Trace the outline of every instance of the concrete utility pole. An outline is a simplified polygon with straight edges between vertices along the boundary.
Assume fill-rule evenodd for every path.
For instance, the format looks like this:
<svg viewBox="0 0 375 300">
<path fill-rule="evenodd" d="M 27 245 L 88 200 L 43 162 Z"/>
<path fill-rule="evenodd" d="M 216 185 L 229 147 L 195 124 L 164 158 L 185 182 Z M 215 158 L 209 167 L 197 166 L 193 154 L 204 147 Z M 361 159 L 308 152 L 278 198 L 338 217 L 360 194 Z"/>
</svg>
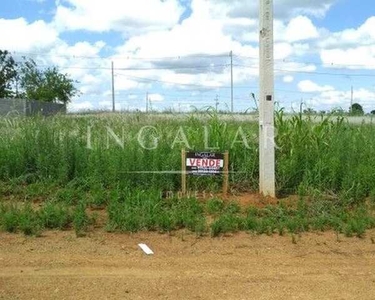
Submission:
<svg viewBox="0 0 375 300">
<path fill-rule="evenodd" d="M 115 94 L 114 79 L 114 64 L 113 60 L 111 64 L 112 74 L 112 112 L 115 112 Z"/>
<path fill-rule="evenodd" d="M 215 106 L 216 114 L 218 111 L 219 99 L 217 94 L 216 96 L 215 101 Z"/>
<path fill-rule="evenodd" d="M 260 0 L 259 24 L 260 28 L 259 40 L 260 46 L 260 62 L 259 66 L 260 74 L 259 78 L 260 84 L 259 111 L 259 128 L 260 132 L 259 139 L 259 151 L 260 155 L 259 159 L 260 193 L 266 196 L 275 197 L 275 154 L 274 131 L 274 56 L 273 49 L 274 45 L 273 36 L 273 0 Z"/>
<path fill-rule="evenodd" d="M 230 52 L 231 64 L 231 113 L 235 112 L 234 111 L 234 107 L 233 94 L 233 51 Z"/>
</svg>

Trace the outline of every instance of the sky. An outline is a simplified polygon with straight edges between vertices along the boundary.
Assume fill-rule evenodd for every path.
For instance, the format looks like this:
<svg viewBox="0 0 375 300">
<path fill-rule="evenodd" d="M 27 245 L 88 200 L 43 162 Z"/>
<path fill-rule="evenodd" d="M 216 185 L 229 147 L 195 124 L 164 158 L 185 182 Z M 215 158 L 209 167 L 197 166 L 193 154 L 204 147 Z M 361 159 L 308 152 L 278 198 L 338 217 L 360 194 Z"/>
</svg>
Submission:
<svg viewBox="0 0 375 300">
<path fill-rule="evenodd" d="M 80 93 L 69 105 L 69 111 L 94 110 L 109 110 L 112 104 L 112 61 L 114 66 L 114 81 L 116 105 L 116 110 L 145 110 L 147 93 L 149 109 L 162 110 L 187 111 L 193 108 L 203 109 L 217 105 L 220 110 L 229 110 L 231 99 L 231 50 L 233 55 L 234 110 L 240 112 L 254 109 L 256 105 L 251 95 L 259 93 L 259 51 L 258 0 L 35 0 L 0 0 L 0 49 L 8 50 L 18 62 L 25 56 L 34 59 L 41 68 L 56 66 L 75 80 Z M 349 109 L 352 86 L 354 102 L 362 105 L 367 112 L 375 109 L 375 5 L 369 0 L 274 0 L 274 13 L 275 99 L 277 108 L 298 111 L 300 106 L 326 112 L 338 108 Z"/>
</svg>

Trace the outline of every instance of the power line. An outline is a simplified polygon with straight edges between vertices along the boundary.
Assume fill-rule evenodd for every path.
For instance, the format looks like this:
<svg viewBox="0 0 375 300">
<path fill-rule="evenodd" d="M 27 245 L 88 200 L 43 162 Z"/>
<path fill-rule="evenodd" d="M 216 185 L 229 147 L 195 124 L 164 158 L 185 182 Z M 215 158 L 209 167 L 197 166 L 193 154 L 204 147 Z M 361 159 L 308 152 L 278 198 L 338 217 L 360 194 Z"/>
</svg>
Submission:
<svg viewBox="0 0 375 300">
<path fill-rule="evenodd" d="M 19 56 L 30 56 L 49 57 L 63 58 L 72 59 L 96 59 L 111 60 L 111 57 L 105 58 L 98 56 L 92 56 L 72 55 L 66 55 L 58 54 L 46 53 L 28 52 L 10 51 L 12 55 Z"/>
<path fill-rule="evenodd" d="M 139 68 L 135 67 L 127 68 L 116 68 L 116 70 L 123 71 L 127 71 L 127 70 L 131 71 L 154 70 L 178 70 L 183 69 L 198 70 L 207 70 L 219 68 L 228 68 L 231 64 L 224 64 L 226 65 L 194 66 L 186 66 L 154 67 Z M 313 71 L 295 70 L 276 68 L 275 67 L 274 71 L 285 72 L 289 73 L 310 74 L 320 75 L 335 76 L 363 77 L 375 77 L 375 74 L 363 73 L 337 73 L 329 72 Z M 257 69 L 259 67 L 253 66 L 248 66 L 236 64 L 232 66 L 243 68 Z M 71 69 L 79 67 L 71 67 Z M 88 68 L 81 68 L 84 69 L 90 69 Z M 105 67 L 100 69 L 106 69 Z"/>
<path fill-rule="evenodd" d="M 284 59 L 275 59 L 275 62 L 276 61 L 284 63 L 291 63 L 308 64 L 312 64 L 328 68 L 329 67 L 337 67 L 337 69 L 344 69 L 350 67 L 370 67 L 375 68 L 375 65 L 363 64 L 342 64 L 334 62 L 325 62 L 325 63 L 321 61 L 301 60 L 295 60 L 287 58 L 282 58 Z M 238 58 L 254 60 L 259 60 L 259 57 L 249 56 L 238 55 L 234 55 L 234 58 Z"/>
<path fill-rule="evenodd" d="M 140 71 L 163 70 L 211 70 L 219 68 L 226 68 L 230 66 L 230 64 L 220 64 L 218 65 L 210 65 L 204 66 L 200 65 L 186 66 L 165 66 L 143 67 L 137 67 L 115 68 L 114 71 Z M 363 73 L 338 73 L 328 72 L 314 71 L 294 70 L 279 68 L 274 68 L 275 71 L 290 73 L 319 75 L 332 76 L 359 77 L 368 77 L 370 78 L 375 77 L 375 74 Z M 89 70 L 111 70 L 111 67 L 97 66 L 90 66 L 86 67 L 82 66 L 59 66 L 59 69 L 68 69 Z M 233 64 L 234 67 L 254 69 L 258 69 L 258 66 L 252 66 L 240 64 Z M 202 56 L 185 56 L 182 58 L 205 57 L 225 57 L 222 55 Z M 75 58 L 89 58 L 106 59 L 108 58 L 93 57 L 79 56 L 75 56 Z M 51 67 L 54 65 L 46 65 L 38 64 L 38 67 L 45 68 Z M 363 67 L 366 65 L 341 65 L 342 67 L 359 66 Z M 70 56 L 49 55 L 45 56 L 60 57 L 68 57 Z M 300 63 L 309 64 L 314 64 L 314 62 L 298 62 Z M 286 63 L 289 62 L 285 59 L 279 60 Z M 341 66 L 339 65 L 334 65 L 333 63 L 328 66 Z M 254 57 L 246 57 L 253 59 L 259 59 Z M 161 59 L 168 59 L 168 57 L 160 58 Z M 243 56 L 237 56 L 238 57 L 245 57 Z M 226 58 L 229 55 L 225 55 Z M 142 59 L 141 57 L 136 59 Z M 21 63 L 20 61 L 17 63 Z M 329 64 L 325 64 L 326 66 Z M 33 54 L 37 55 L 36 53 Z"/>
<path fill-rule="evenodd" d="M 368 77 L 370 78 L 375 77 L 375 74 L 363 73 L 337 73 L 329 72 L 313 71 L 293 70 L 287 69 L 275 68 L 274 71 L 282 72 L 287 73 L 306 74 L 315 75 L 336 76 L 345 77 Z M 212 66 L 202 67 L 201 66 L 179 67 L 160 67 L 138 68 L 115 68 L 116 71 L 134 71 L 157 70 L 168 70 L 189 69 L 193 70 L 196 69 L 203 69 L 208 70 L 216 67 Z M 60 69 L 72 69 L 93 70 L 111 70 L 110 67 L 75 67 L 69 66 L 71 67 L 60 67 Z M 259 69 L 255 66 L 249 66 L 237 64 L 232 66 L 236 67 L 252 69 Z M 229 65 L 218 65 L 217 67 L 229 67 Z M 122 76 L 124 74 L 117 74 Z M 47 67 L 46 65 L 41 67 Z"/>
<path fill-rule="evenodd" d="M 327 62 L 325 63 L 321 61 L 302 61 L 290 59 L 283 59 L 282 61 L 286 63 L 296 63 L 309 64 L 313 64 L 324 67 L 328 68 L 331 67 L 337 67 L 337 69 L 344 69 L 348 67 L 371 67 L 375 68 L 375 65 L 363 64 L 341 64 L 334 62 Z"/>
<path fill-rule="evenodd" d="M 125 77 L 136 80 L 152 82 L 156 82 L 161 83 L 170 84 L 178 86 L 183 86 L 198 87 L 206 89 L 229 89 L 232 87 L 230 86 L 214 86 L 198 84 L 183 83 L 168 81 L 161 80 L 148 78 L 135 76 L 123 74 L 118 73 L 117 75 Z M 254 86 L 253 87 L 249 86 L 248 86 L 240 86 L 236 88 L 258 88 Z"/>
<path fill-rule="evenodd" d="M 107 57 L 93 56 L 72 55 L 60 54 L 45 53 L 39 52 L 28 52 L 10 51 L 12 55 L 25 56 L 30 56 L 51 57 L 55 57 L 71 59 L 89 59 L 114 60 L 118 59 L 131 60 L 143 60 L 147 61 L 160 60 L 173 59 L 177 60 L 185 58 L 189 59 L 190 58 L 223 58 L 228 57 L 228 53 L 212 54 L 202 54 L 180 55 L 171 56 L 157 57 L 140 57 L 128 55 L 115 55 Z"/>
<path fill-rule="evenodd" d="M 173 98 L 187 98 L 206 99 L 213 99 L 211 98 L 215 95 L 204 95 L 198 94 L 200 95 L 182 94 L 186 92 L 185 91 L 181 91 L 180 94 L 172 94 L 176 92 L 171 93 L 167 93 L 158 91 L 155 91 L 154 94 L 158 94 L 162 96 L 165 96 Z M 133 96 L 131 95 L 138 96 L 142 95 L 145 93 L 140 93 L 136 94 L 132 93 L 127 93 L 126 91 L 122 92 L 121 91 L 115 94 L 118 95 L 124 95 Z M 231 99 L 228 97 L 226 97 L 226 99 Z M 151 91 L 150 94 L 153 94 Z"/>
<path fill-rule="evenodd" d="M 126 56 L 114 56 L 114 58 L 118 58 L 117 57 L 122 58 L 138 60 L 150 60 L 148 61 L 156 60 L 173 59 L 192 58 L 224 58 L 228 57 L 228 54 L 226 53 L 223 53 L 219 54 L 201 54 L 183 55 L 179 55 L 163 57 L 146 57 Z"/>
<path fill-rule="evenodd" d="M 210 86 L 195 84 L 187 84 L 175 82 L 161 80 L 134 76 L 122 74 L 117 74 L 128 78 L 132 78 L 136 80 L 155 82 L 170 84 L 185 86 L 192 86 L 208 88 L 217 89 L 229 89 L 232 87 L 230 86 Z M 280 89 L 276 88 L 275 90 L 279 92 L 291 93 L 302 94 L 309 94 L 316 95 L 321 93 L 315 92 L 306 92 L 295 90 Z M 247 86 L 236 86 L 236 89 L 247 89 L 256 90 L 259 88 L 256 86 L 250 86 L 245 85 Z M 182 93 L 190 91 L 198 91 L 195 89 L 184 90 L 186 89 L 179 91 L 175 91 Z"/>
<path fill-rule="evenodd" d="M 343 77 L 341 76 L 360 77 L 375 77 L 375 74 L 357 73 L 356 74 L 340 73 L 323 72 L 317 71 L 307 71 L 289 70 L 279 69 L 275 69 L 273 70 L 282 72 L 291 73 L 308 74 L 319 75 L 338 76 Z"/>
<path fill-rule="evenodd" d="M 181 55 L 158 57 L 140 57 L 128 55 L 116 55 L 105 57 L 98 56 L 76 55 L 58 54 L 38 52 L 28 52 L 11 50 L 10 53 L 17 56 L 30 56 L 51 57 L 73 59 L 88 59 L 107 60 L 109 61 L 118 59 L 129 60 L 140 60 L 149 61 L 173 59 L 177 60 L 195 58 L 228 58 L 228 53 L 212 54 L 201 54 Z M 277 61 L 287 63 L 316 64 L 320 66 L 345 68 L 348 67 L 375 67 L 375 65 L 363 64 L 341 64 L 334 62 L 328 62 L 324 63 L 320 61 L 314 61 L 296 60 L 289 58 L 284 58 L 282 59 L 274 59 Z M 234 54 L 233 52 L 233 58 L 249 59 L 254 60 L 259 60 L 259 56 L 249 56 Z"/>
<path fill-rule="evenodd" d="M 290 70 L 286 69 L 274 68 L 274 71 L 276 71 L 288 73 L 310 74 L 315 75 L 321 75 L 336 76 L 363 77 L 375 77 L 375 74 L 363 73 L 356 73 L 352 74 L 346 73 L 340 73 L 324 72 L 316 71 Z M 234 66 L 242 68 L 258 69 L 258 67 L 254 66 L 250 66 L 242 65 L 236 64 L 238 65 L 234 65 Z"/>
<path fill-rule="evenodd" d="M 116 71 L 140 71 L 163 70 L 184 70 L 182 69 L 191 70 L 210 70 L 218 68 L 224 68 L 229 67 L 229 64 L 225 64 L 221 65 L 213 65 L 203 66 L 199 65 L 195 66 L 171 66 L 149 67 L 129 67 L 123 68 L 119 67 L 113 69 Z M 112 70 L 112 68 L 110 67 L 94 66 L 89 67 L 79 66 L 60 66 L 59 69 L 70 69 L 75 70 L 73 69 L 84 70 Z M 44 65 L 38 64 L 39 69 L 40 68 L 48 68 L 53 66 L 51 65 Z"/>
<path fill-rule="evenodd" d="M 123 71 L 133 71 L 152 70 L 176 70 L 185 69 L 202 70 L 200 69 L 207 70 L 216 68 L 229 67 L 228 63 L 223 65 L 219 65 L 199 66 L 170 66 L 150 67 L 138 67 L 120 68 L 116 68 L 116 70 Z"/>
</svg>

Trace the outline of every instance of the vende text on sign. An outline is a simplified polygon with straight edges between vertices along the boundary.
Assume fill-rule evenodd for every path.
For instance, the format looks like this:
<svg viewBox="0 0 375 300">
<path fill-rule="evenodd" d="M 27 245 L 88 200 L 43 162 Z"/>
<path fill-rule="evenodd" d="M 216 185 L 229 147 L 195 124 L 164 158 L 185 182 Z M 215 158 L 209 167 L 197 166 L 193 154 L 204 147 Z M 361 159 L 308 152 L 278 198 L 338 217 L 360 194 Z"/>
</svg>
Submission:
<svg viewBox="0 0 375 300">
<path fill-rule="evenodd" d="M 223 172 L 224 162 L 224 156 L 222 153 L 202 152 L 186 152 L 186 170 L 188 174 L 200 176 L 209 175 L 219 175 Z"/>
</svg>

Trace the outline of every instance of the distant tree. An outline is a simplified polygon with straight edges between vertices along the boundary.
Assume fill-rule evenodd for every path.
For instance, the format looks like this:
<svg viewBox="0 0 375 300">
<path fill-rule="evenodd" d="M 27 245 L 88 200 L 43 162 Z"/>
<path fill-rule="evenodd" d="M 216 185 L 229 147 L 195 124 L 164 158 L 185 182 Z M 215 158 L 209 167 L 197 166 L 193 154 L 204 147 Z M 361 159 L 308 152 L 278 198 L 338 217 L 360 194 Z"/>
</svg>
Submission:
<svg viewBox="0 0 375 300">
<path fill-rule="evenodd" d="M 355 103 L 351 106 L 350 110 L 350 114 L 353 115 L 364 115 L 364 111 L 361 105 L 357 103 Z"/>
<path fill-rule="evenodd" d="M 375 115 L 375 110 L 372 110 L 370 113 L 373 115 Z"/>
<path fill-rule="evenodd" d="M 311 114 L 316 114 L 317 112 L 312 108 L 306 108 L 308 109 L 304 109 L 303 113 L 306 114 L 313 115 Z"/>
<path fill-rule="evenodd" d="M 61 74 L 56 67 L 48 68 L 44 70 L 39 70 L 34 60 L 26 60 L 21 67 L 21 87 L 23 88 L 25 97 L 32 100 L 36 100 L 48 102 L 61 102 L 66 103 L 70 102 L 73 97 L 78 94 L 78 91 L 74 85 L 75 82 L 66 74 Z"/>
<path fill-rule="evenodd" d="M 333 108 L 330 113 L 332 115 L 338 116 L 342 116 L 345 115 L 345 111 L 340 107 L 335 107 L 337 108 Z"/>
<path fill-rule="evenodd" d="M 14 60 L 13 58 L 7 50 L 0 50 L 0 98 L 2 98 L 13 97 L 15 94 L 12 89 L 13 84 L 16 82 L 17 78 L 17 64 Z"/>
</svg>

